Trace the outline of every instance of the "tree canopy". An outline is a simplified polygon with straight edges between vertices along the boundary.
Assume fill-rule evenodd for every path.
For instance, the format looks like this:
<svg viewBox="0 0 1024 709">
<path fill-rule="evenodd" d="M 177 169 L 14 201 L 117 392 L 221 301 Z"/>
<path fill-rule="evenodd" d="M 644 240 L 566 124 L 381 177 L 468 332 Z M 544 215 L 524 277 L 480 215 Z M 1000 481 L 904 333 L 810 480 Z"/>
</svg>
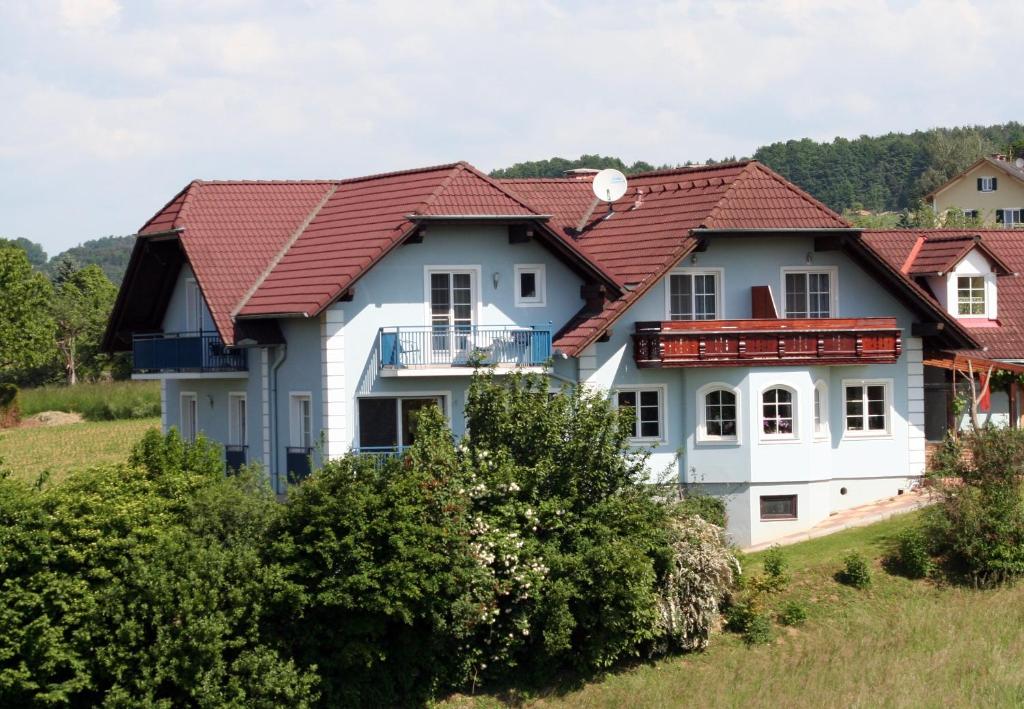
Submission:
<svg viewBox="0 0 1024 709">
<path fill-rule="evenodd" d="M 52 292 L 51 284 L 45 276 L 33 270 L 26 252 L 21 248 L 0 244 L 0 379 L 10 378 L 15 372 L 43 365 L 51 355 L 53 344 L 53 323 L 48 307 Z"/>
</svg>

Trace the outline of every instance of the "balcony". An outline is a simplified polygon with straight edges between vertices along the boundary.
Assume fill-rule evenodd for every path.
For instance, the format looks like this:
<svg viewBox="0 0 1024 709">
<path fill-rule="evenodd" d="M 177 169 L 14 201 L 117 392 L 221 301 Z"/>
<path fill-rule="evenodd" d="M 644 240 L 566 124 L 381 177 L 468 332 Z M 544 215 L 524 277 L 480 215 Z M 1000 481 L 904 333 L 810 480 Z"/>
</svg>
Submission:
<svg viewBox="0 0 1024 709">
<path fill-rule="evenodd" d="M 135 335 L 133 339 L 133 374 L 140 375 L 175 373 L 234 373 L 247 371 L 247 350 L 227 347 L 216 333 L 163 333 Z"/>
<path fill-rule="evenodd" d="M 552 355 L 552 336 L 550 327 L 491 326 L 467 325 L 463 326 L 410 326 L 382 327 L 378 334 L 378 350 L 382 376 L 436 376 L 467 374 L 474 365 L 493 366 L 498 368 L 529 367 L 542 367 Z"/>
<path fill-rule="evenodd" d="M 773 319 L 637 322 L 634 336 L 634 357 L 638 367 L 782 366 L 800 364 L 831 365 L 847 365 L 897 362 L 901 352 L 901 332 L 894 318 L 860 318 L 856 319 Z"/>
</svg>

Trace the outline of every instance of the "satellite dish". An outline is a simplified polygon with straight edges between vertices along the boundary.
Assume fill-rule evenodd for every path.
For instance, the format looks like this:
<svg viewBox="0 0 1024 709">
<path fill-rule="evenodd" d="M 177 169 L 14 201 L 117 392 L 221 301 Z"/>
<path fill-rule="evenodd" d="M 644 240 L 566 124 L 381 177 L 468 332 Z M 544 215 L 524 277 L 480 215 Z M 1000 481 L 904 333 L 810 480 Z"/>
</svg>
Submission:
<svg viewBox="0 0 1024 709">
<path fill-rule="evenodd" d="M 1015 165 L 1017 168 L 1024 169 L 1024 157 L 1018 157 L 1015 161 Z"/>
<path fill-rule="evenodd" d="M 615 169 L 608 168 L 602 170 L 595 175 L 593 180 L 592 187 L 595 195 L 598 199 L 609 203 L 614 202 L 620 198 L 625 194 L 627 187 L 627 181 L 625 175 L 621 172 Z"/>
</svg>

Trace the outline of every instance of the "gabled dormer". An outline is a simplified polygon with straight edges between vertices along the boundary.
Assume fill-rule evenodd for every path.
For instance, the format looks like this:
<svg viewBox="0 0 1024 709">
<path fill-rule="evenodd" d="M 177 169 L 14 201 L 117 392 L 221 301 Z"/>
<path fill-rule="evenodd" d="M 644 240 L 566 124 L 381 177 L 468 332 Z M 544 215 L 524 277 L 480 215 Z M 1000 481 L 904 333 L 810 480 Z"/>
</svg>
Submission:
<svg viewBox="0 0 1024 709">
<path fill-rule="evenodd" d="M 921 235 L 916 242 L 903 268 L 908 275 L 925 283 L 949 314 L 970 324 L 979 324 L 997 321 L 998 315 L 998 282 L 1000 277 L 1016 275 L 997 254 L 984 243 L 979 234 Z"/>
</svg>

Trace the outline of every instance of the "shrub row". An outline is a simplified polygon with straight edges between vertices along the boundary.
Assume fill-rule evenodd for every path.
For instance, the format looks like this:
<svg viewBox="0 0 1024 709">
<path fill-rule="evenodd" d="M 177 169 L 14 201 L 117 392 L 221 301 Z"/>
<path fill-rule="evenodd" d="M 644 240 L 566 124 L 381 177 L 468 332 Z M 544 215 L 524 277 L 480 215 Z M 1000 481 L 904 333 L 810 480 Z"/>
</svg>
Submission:
<svg viewBox="0 0 1024 709">
<path fill-rule="evenodd" d="M 416 421 L 416 442 L 405 458 L 381 462 L 353 456 L 332 462 L 291 492 L 288 505 L 278 505 L 255 470 L 224 479 L 222 461 L 213 446 L 150 433 L 127 465 L 73 476 L 65 485 L 38 491 L 8 479 L 0 481 L 0 549 L 11 550 L 0 567 L 0 706 L 64 705 L 353 706 L 423 703 L 447 691 L 505 682 L 546 681 L 563 672 L 599 672 L 625 659 L 704 647 L 723 596 L 739 570 L 717 527 L 687 512 L 647 485 L 646 456 L 630 453 L 628 427 L 604 398 L 579 392 L 549 398 L 544 379 L 512 376 L 499 383 L 484 374 L 474 378 L 466 403 L 470 435 L 455 443 L 439 411 L 427 408 Z"/>
</svg>

